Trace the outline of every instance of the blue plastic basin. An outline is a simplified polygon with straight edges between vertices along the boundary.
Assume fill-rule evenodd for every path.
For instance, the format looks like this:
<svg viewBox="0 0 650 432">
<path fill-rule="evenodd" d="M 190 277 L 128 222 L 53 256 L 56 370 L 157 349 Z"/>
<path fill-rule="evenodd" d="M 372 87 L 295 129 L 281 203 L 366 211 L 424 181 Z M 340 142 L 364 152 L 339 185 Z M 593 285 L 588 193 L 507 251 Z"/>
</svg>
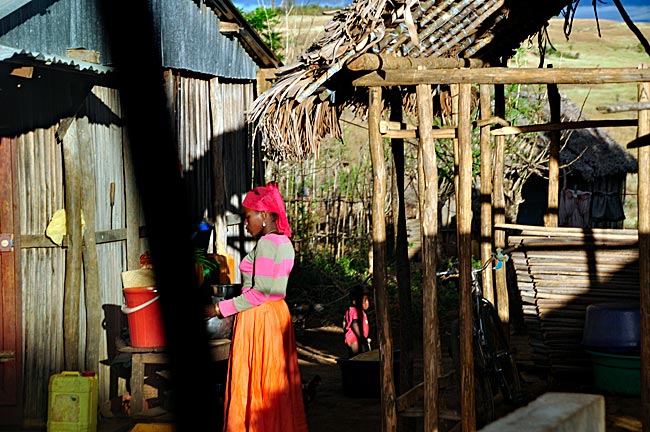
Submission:
<svg viewBox="0 0 650 432">
<path fill-rule="evenodd" d="M 592 304 L 587 307 L 584 324 L 582 344 L 589 349 L 605 352 L 618 353 L 637 353 L 640 348 L 640 308 L 637 302 L 617 302 L 615 303 L 606 303 Z"/>
</svg>

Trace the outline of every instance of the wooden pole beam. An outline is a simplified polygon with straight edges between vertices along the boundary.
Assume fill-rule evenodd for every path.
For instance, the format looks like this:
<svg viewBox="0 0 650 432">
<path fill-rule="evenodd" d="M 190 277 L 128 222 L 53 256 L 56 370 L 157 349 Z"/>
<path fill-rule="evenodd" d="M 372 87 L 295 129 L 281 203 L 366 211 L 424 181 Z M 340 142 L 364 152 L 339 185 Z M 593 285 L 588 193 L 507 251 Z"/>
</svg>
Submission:
<svg viewBox="0 0 650 432">
<path fill-rule="evenodd" d="M 544 219 L 545 226 L 550 227 L 558 227 L 559 195 L 560 153 L 561 137 L 559 131 L 552 131 L 550 135 L 549 158 L 548 175 L 547 210 Z M 561 98 L 556 84 L 550 84 L 547 86 L 550 114 L 550 119 L 552 123 L 559 123 L 561 120 Z M 549 69 L 554 66 L 548 65 Z"/>
<path fill-rule="evenodd" d="M 65 174 L 65 198 L 66 232 L 68 236 L 68 247 L 66 255 L 66 261 L 64 285 L 64 315 L 63 319 L 64 341 L 64 367 L 68 370 L 79 370 L 84 366 L 79 360 L 80 327 L 79 329 L 80 317 L 81 279 L 82 269 L 82 236 L 81 219 L 82 199 L 81 195 L 82 183 L 80 152 L 77 131 L 77 125 L 73 118 L 68 129 L 70 133 L 66 133 L 62 141 L 63 159 Z"/>
<path fill-rule="evenodd" d="M 603 106 L 596 107 L 596 110 L 603 113 L 613 113 L 634 111 L 645 110 L 650 110 L 650 102 L 640 102 L 636 103 L 622 104 Z"/>
<path fill-rule="evenodd" d="M 481 59 L 455 58 L 423 57 L 418 58 L 404 57 L 397 57 L 393 55 L 382 55 L 370 53 L 365 53 L 346 64 L 347 69 L 353 71 L 397 70 L 402 69 L 409 69 L 421 67 L 433 69 L 474 68 L 481 68 L 486 65 Z"/>
<path fill-rule="evenodd" d="M 380 132 L 384 134 L 390 131 L 407 130 L 417 130 L 418 128 L 417 119 L 413 119 L 416 121 L 405 122 L 389 121 L 384 120 L 380 122 Z M 502 118 L 496 117 L 490 117 L 485 119 L 481 119 L 472 122 L 472 127 L 480 127 L 493 125 L 510 126 L 509 122 Z M 636 126 L 635 122 L 634 126 Z"/>
<path fill-rule="evenodd" d="M 428 430 L 438 430 L 438 378 L 440 371 L 439 331 L 438 326 L 436 274 L 436 244 L 438 229 L 438 176 L 435 147 L 435 141 L 431 133 L 433 124 L 433 107 L 431 85 L 418 85 L 416 89 L 417 104 L 420 132 L 419 172 L 423 179 L 424 190 L 420 190 L 420 218 L 422 238 L 422 248 L 423 256 L 422 261 L 424 273 L 422 286 L 423 306 L 423 340 L 430 342 L 423 345 L 423 371 L 425 387 L 424 392 L 424 423 L 428 426 Z"/>
<path fill-rule="evenodd" d="M 517 68 L 493 67 L 491 68 L 469 69 L 437 69 L 419 70 L 415 69 L 403 70 L 383 70 L 371 72 L 353 81 L 353 85 L 362 87 L 377 86 L 397 86 L 425 84 L 446 84 L 461 83 L 484 84 L 598 84 L 650 82 L 650 69 L 612 68 L 569 68 L 561 69 Z"/>
<path fill-rule="evenodd" d="M 492 212 L 495 225 L 501 223 L 505 223 L 505 188 L 504 184 L 505 174 L 505 136 L 498 134 L 495 138 L 494 161 L 493 205 Z M 509 335 L 509 304 L 506 273 L 506 269 L 503 265 L 500 269 L 495 270 L 496 297 L 496 305 L 501 322 L 507 330 L 505 334 Z M 495 85 L 494 92 L 494 105 L 495 115 L 505 117 L 505 89 L 503 85 Z M 506 245 L 506 237 L 504 231 L 494 231 L 494 247 L 504 249 Z"/>
<path fill-rule="evenodd" d="M 642 430 L 646 432 L 650 431 L 650 377 L 650 246 L 650 146 L 643 146 L 638 148 L 638 221 L 639 255 L 640 310 L 641 354 L 641 386 L 642 418 Z M 638 125 L 637 136 L 650 135 L 650 110 L 641 110 L 638 114 Z M 638 99 L 641 103 L 650 102 L 650 83 L 643 83 L 638 86 Z"/>
<path fill-rule="evenodd" d="M 85 302 L 86 330 L 86 343 L 85 358 L 80 361 L 86 370 L 100 370 L 99 355 L 101 348 L 100 344 L 102 332 L 102 313 L 101 290 L 99 276 L 99 264 L 96 240 L 95 224 L 96 178 L 92 153 L 91 129 L 88 117 L 84 116 L 77 120 L 77 135 L 80 151 L 81 185 L 81 206 L 85 220 L 85 228 L 82 233 L 82 253 Z"/>
<path fill-rule="evenodd" d="M 373 227 L 372 231 L 373 245 L 373 287 L 375 291 L 375 298 L 380 351 L 381 389 L 382 432 L 395 432 L 397 428 L 396 396 L 393 380 L 393 350 L 390 326 L 390 316 L 388 312 L 387 275 L 386 262 L 386 228 L 384 206 L 386 201 L 387 189 L 386 170 L 382 139 L 379 133 L 379 123 L 382 111 L 382 93 L 381 88 L 371 88 L 369 94 L 368 128 L 370 153 L 372 163 L 373 175 L 372 217 Z"/>
<path fill-rule="evenodd" d="M 481 127 L 480 135 L 480 231 L 481 262 L 484 262 L 491 257 L 493 240 L 492 235 L 492 227 L 493 223 L 492 218 L 492 161 L 493 155 L 491 144 L 490 126 L 487 124 Z M 491 109 L 491 87 L 487 85 L 481 85 L 479 90 L 481 119 L 486 120 L 492 118 Z M 484 272 L 482 281 L 484 294 L 487 299 L 494 304 L 495 302 L 493 279 L 493 273 L 491 269 Z"/>
<path fill-rule="evenodd" d="M 463 432 L 476 431 L 475 395 L 474 372 L 472 314 L 472 290 L 471 277 L 472 265 L 471 242 L 472 208 L 472 158 L 470 118 L 471 114 L 471 84 L 460 84 L 459 89 L 458 118 L 458 147 L 459 157 L 458 174 L 457 222 L 459 262 L 459 303 L 461 378 L 461 427 Z"/>
<path fill-rule="evenodd" d="M 523 133 L 567 130 L 591 128 L 618 127 L 629 127 L 637 125 L 637 121 L 633 119 L 621 119 L 619 120 L 592 120 L 550 123 L 530 125 L 520 126 L 508 126 L 498 129 L 492 130 L 491 135 L 513 135 Z"/>
<path fill-rule="evenodd" d="M 620 120 L 594 120 L 567 122 L 551 123 L 517 126 L 507 126 L 491 130 L 490 133 L 493 136 L 500 136 L 515 135 L 523 133 L 528 133 L 569 130 L 592 128 L 617 127 L 635 127 L 639 122 L 635 119 L 622 119 Z M 387 138 L 401 138 L 405 139 L 418 137 L 418 130 L 412 129 L 396 129 L 388 128 L 384 134 L 382 131 L 382 137 Z M 446 127 L 442 128 L 435 128 L 432 133 L 435 139 L 449 139 L 456 138 L 456 131 L 455 127 Z M 479 122 L 476 122 L 476 126 L 481 126 Z"/>
</svg>

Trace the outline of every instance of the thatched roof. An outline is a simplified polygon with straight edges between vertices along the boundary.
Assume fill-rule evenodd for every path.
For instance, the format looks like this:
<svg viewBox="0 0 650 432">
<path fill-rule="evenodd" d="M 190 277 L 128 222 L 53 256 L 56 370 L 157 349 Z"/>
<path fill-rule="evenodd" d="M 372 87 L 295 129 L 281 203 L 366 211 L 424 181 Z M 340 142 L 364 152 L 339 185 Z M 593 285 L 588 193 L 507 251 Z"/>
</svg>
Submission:
<svg viewBox="0 0 650 432">
<path fill-rule="evenodd" d="M 276 159 L 298 159 L 317 151 L 319 141 L 326 134 L 339 135 L 338 116 L 344 107 L 366 102 L 362 89 L 355 89 L 350 84 L 356 73 L 344 68 L 347 63 L 365 53 L 369 52 L 413 58 L 422 57 L 476 58 L 492 64 L 501 64 L 513 55 L 522 42 L 536 35 L 543 45 L 546 33 L 544 29 L 549 19 L 563 12 L 569 22 L 578 0 L 440 0 L 393 2 L 382 0 L 355 0 L 352 4 L 335 14 L 325 28 L 325 33 L 302 53 L 298 61 L 281 69 L 276 83 L 255 101 L 251 114 L 268 155 Z"/>
<path fill-rule="evenodd" d="M 562 146 L 560 156 L 560 162 L 567 170 L 578 172 L 584 181 L 591 182 L 595 179 L 638 172 L 638 162 L 633 155 L 629 152 L 605 131 L 602 129 L 590 128 L 565 131 L 562 136 Z M 582 113 L 579 107 L 566 97 L 562 96 L 561 101 L 561 122 L 583 121 L 588 120 Z"/>
</svg>

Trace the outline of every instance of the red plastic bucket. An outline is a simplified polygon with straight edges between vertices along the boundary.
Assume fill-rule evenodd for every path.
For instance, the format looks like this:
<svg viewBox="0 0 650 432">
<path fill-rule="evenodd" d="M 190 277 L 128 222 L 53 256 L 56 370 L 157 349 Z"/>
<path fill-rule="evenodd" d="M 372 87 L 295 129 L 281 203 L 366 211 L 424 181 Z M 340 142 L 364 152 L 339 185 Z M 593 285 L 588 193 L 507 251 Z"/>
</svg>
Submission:
<svg viewBox="0 0 650 432">
<path fill-rule="evenodd" d="M 162 316 L 159 299 L 156 287 L 138 287 L 134 288 L 122 288 L 126 302 L 126 307 L 122 307 L 122 312 L 127 314 L 131 342 L 131 346 L 139 348 L 159 348 L 165 346 Z"/>
</svg>

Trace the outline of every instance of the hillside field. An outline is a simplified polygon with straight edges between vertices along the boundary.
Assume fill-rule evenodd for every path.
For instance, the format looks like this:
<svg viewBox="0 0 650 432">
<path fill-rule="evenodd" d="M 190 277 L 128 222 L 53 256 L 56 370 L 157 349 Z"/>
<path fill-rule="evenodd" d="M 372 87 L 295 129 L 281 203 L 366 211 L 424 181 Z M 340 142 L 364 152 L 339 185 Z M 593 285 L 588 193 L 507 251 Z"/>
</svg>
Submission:
<svg viewBox="0 0 650 432">
<path fill-rule="evenodd" d="M 563 30 L 564 21 L 560 18 L 551 20 L 547 29 L 550 42 L 544 61 L 544 67 L 552 64 L 554 68 L 573 67 L 630 67 L 635 68 L 642 64 L 650 66 L 650 56 L 644 51 L 640 42 L 624 22 L 605 20 L 599 21 L 600 35 L 594 19 L 578 19 L 574 20 L 569 37 L 565 37 Z M 596 107 L 637 101 L 637 84 L 608 84 L 606 85 L 559 85 L 559 91 L 568 97 L 578 106 L 582 106 L 585 119 L 636 119 L 636 112 L 604 114 L 597 111 Z M 332 18 L 328 15 L 298 16 L 289 14 L 282 17 L 277 30 L 285 36 L 284 52 L 285 64 L 295 60 L 303 49 L 311 44 L 323 31 L 325 24 Z M 522 44 L 523 55 L 516 56 L 510 62 L 510 67 L 539 67 L 540 61 L 536 39 Z M 636 175 L 630 175 L 628 179 L 625 209 L 626 217 L 626 228 L 636 228 Z M 606 131 L 624 147 L 636 137 L 636 128 L 632 127 L 606 128 Z M 357 126 L 342 124 L 343 131 L 351 136 L 360 137 L 365 136 L 366 132 Z M 650 40 L 650 23 L 637 23 L 638 29 Z"/>
<path fill-rule="evenodd" d="M 640 42 L 624 22 L 600 20 L 600 37 L 595 20 L 580 19 L 574 21 L 568 40 L 563 33 L 563 19 L 553 19 L 548 28 L 548 34 L 554 50 L 550 49 L 545 59 L 545 65 L 552 64 L 554 68 L 569 67 L 591 67 L 595 68 L 620 67 L 628 67 L 635 68 L 642 64 L 650 68 L 650 56 L 644 51 Z M 595 107 L 636 102 L 638 90 L 636 84 L 606 84 L 604 85 L 558 85 L 560 92 L 566 95 L 578 106 L 582 106 L 585 117 L 589 119 L 637 119 L 637 112 L 629 112 L 606 114 L 598 112 Z M 637 175 L 628 175 L 626 188 L 625 211 L 626 216 L 625 228 L 636 228 L 637 220 Z M 625 146 L 636 137 L 636 127 L 604 128 L 620 145 Z M 524 45 L 526 52 L 519 67 L 536 67 L 540 64 L 536 42 Z M 650 39 L 650 23 L 638 23 L 637 26 L 647 39 Z M 631 150 L 632 154 L 636 157 L 636 150 Z"/>
</svg>

